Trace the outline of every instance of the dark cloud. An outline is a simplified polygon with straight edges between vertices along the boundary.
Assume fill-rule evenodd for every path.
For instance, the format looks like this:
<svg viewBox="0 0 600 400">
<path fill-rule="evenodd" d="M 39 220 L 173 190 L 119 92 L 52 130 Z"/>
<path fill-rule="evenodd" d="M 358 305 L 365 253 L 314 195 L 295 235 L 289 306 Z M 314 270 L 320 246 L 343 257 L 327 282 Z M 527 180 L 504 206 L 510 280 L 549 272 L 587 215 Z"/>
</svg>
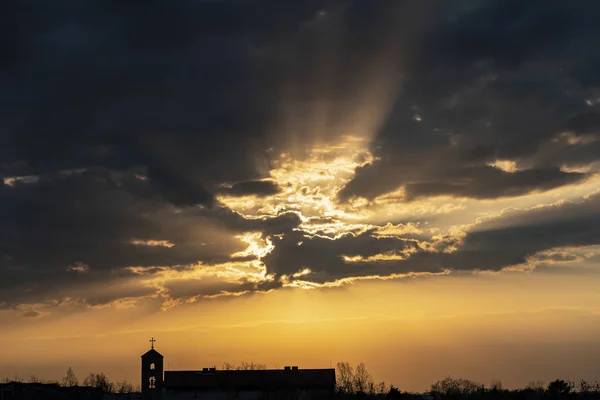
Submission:
<svg viewBox="0 0 600 400">
<path fill-rule="evenodd" d="M 277 25 L 294 27 L 300 23 L 302 6 L 278 7 L 271 1 L 250 12 L 238 3 L 181 1 L 174 5 L 164 1 L 112 3 L 91 1 L 83 6 L 61 0 L 50 7 L 32 0 L 29 5 L 8 5 L 6 36 L 19 43 L 18 50 L 6 53 L 5 67 L 0 73 L 7 85 L 2 117 L 3 137 L 2 164 L 22 163 L 19 173 L 33 174 L 100 164 L 112 168 L 140 165 L 150 168 L 150 176 L 165 193 L 167 198 L 178 204 L 204 203 L 210 200 L 201 183 L 207 179 L 219 179 L 225 176 L 232 180 L 248 179 L 256 175 L 251 159 L 263 136 L 265 113 L 264 105 L 251 99 L 269 79 L 260 77 L 259 62 L 251 53 L 252 40 L 260 41 L 270 30 L 277 31 Z M 280 21 L 269 18 L 267 14 L 274 9 L 282 10 Z"/>
<path fill-rule="evenodd" d="M 229 187 L 222 189 L 221 192 L 229 195 L 236 196 L 242 196 L 251 195 L 264 196 L 273 195 L 279 193 L 281 189 L 279 187 L 275 182 L 267 180 L 260 181 L 249 181 L 239 182 L 234 184 Z"/>
<path fill-rule="evenodd" d="M 483 224 L 474 231 L 468 234 L 461 247 L 457 252 L 444 256 L 443 262 L 446 267 L 463 270 L 486 269 L 498 270 L 504 267 L 525 263 L 528 257 L 540 252 L 556 248 L 587 246 L 597 244 L 600 231 L 600 197 L 597 195 L 580 203 L 564 203 L 559 205 L 544 207 L 528 211 L 517 211 L 499 220 Z"/>
<path fill-rule="evenodd" d="M 180 1 L 175 4 L 159 0 L 144 3 L 135 1 L 117 2 L 92 1 L 81 4 L 65 1 L 54 2 L 51 6 L 33 0 L 18 2 L 10 0 L 4 7 L 4 38 L 12 38 L 6 44 L 0 71 L 3 93 L 0 99 L 0 176 L 45 174 L 57 171 L 101 166 L 109 169 L 142 168 L 165 199 L 177 205 L 213 204 L 214 183 L 249 181 L 261 179 L 272 154 L 296 149 L 297 156 L 317 141 L 323 143 L 336 138 L 337 133 L 315 132 L 302 126 L 302 121 L 310 121 L 325 101 L 337 112 L 331 119 L 340 119 L 346 112 L 340 105 L 347 105 L 347 94 L 362 90 L 356 79 L 370 61 L 368 56 L 393 22 L 389 16 L 383 24 L 382 19 L 392 7 L 386 1 L 376 7 L 362 2 L 312 0 L 300 2 L 263 0 L 250 4 L 243 1 Z M 294 132 L 283 132 L 282 115 L 297 115 Z M 345 65 L 343 74 L 324 68 L 323 56 Z M 332 34 L 332 29 L 339 30 L 340 41 L 322 41 L 323 36 Z M 324 86 L 322 81 L 330 75 L 336 81 Z M 372 18 L 362 18 L 366 11 Z"/>
<path fill-rule="evenodd" d="M 290 233 L 275 241 L 275 249 L 263 259 L 269 271 L 279 275 L 292 275 L 309 267 L 313 273 L 300 279 L 323 282 L 349 277 L 427 272 L 440 272 L 446 269 L 467 271 L 482 270 L 495 270 L 526 263 L 529 257 L 536 255 L 536 261 L 574 261 L 573 255 L 559 253 L 535 254 L 557 248 L 587 246 L 597 244 L 600 224 L 600 196 L 596 196 L 578 203 L 567 203 L 530 210 L 515 210 L 496 220 L 481 224 L 463 239 L 450 235 L 436 241 L 425 235 L 406 235 L 396 238 L 376 238 L 371 230 L 359 235 L 346 235 L 336 240 L 315 236 L 310 238 L 300 231 Z M 399 254 L 407 250 L 413 250 L 411 254 L 403 260 L 363 260 L 371 256 L 386 254 Z M 351 262 L 344 260 L 344 256 L 362 256 L 363 261 Z"/>
<path fill-rule="evenodd" d="M 262 232 L 268 235 L 274 235 L 288 232 L 299 226 L 301 222 L 300 218 L 297 213 L 293 212 L 282 213 L 275 217 L 267 217 L 248 219 L 224 206 L 220 206 L 213 209 L 201 208 L 190 210 L 185 213 L 186 216 L 204 218 L 211 218 L 218 219 L 223 226 L 232 231 L 238 233 L 253 231 L 254 232 Z"/>
<path fill-rule="evenodd" d="M 91 270 L 113 268 L 129 265 L 161 265 L 165 263 L 187 263 L 196 261 L 206 250 L 192 249 L 185 242 L 190 239 L 178 232 L 181 222 L 173 210 L 165 209 L 163 204 L 157 200 L 136 198 L 129 193 L 116 178 L 106 171 L 87 171 L 60 178 L 43 178 L 32 184 L 20 184 L 10 187 L 4 185 L 0 197 L 4 210 L 2 230 L 3 234 L 2 252 L 12 266 L 18 267 L 43 264 L 49 267 L 66 269 L 71 264 L 81 262 L 88 265 Z M 154 240 L 169 240 L 178 247 L 177 253 L 166 247 L 139 246 L 131 242 L 135 240 L 141 241 Z M 172 221 L 161 221 L 161 212 L 172 217 Z M 208 241 L 211 235 L 207 232 L 199 235 Z M 187 235 L 191 234 L 189 225 Z"/>
<path fill-rule="evenodd" d="M 36 318 L 43 314 L 40 313 L 40 312 L 33 310 L 25 312 L 24 312 L 19 315 L 26 318 Z"/>
<path fill-rule="evenodd" d="M 511 197 L 538 190 L 545 190 L 582 180 L 585 175 L 580 173 L 565 173 L 556 168 L 538 169 L 533 169 L 509 173 L 487 166 L 477 168 L 467 168 L 454 171 L 446 171 L 437 182 L 410 183 L 406 185 L 406 193 L 409 200 L 423 195 L 441 195 L 446 194 L 476 198 Z"/>
<path fill-rule="evenodd" d="M 371 198 L 404 186 L 408 197 L 446 195 L 488 198 L 517 195 L 536 190 L 542 191 L 579 181 L 584 175 L 561 172 L 561 165 L 581 165 L 598 160 L 598 142 L 584 136 L 597 134 L 599 85 L 589 76 L 582 76 L 582 67 L 597 62 L 600 52 L 594 44 L 600 37 L 600 30 L 589 15 L 600 11 L 599 4 L 587 0 L 577 7 L 559 1 L 510 1 L 465 2 L 437 24 L 420 44 L 422 52 L 414 54 L 414 67 L 405 71 L 402 88 L 387 119 L 383 124 L 373 145 L 373 150 L 379 160 L 358 170 L 356 176 L 340 194 L 343 199 L 356 195 Z M 520 172 L 511 174 L 489 168 L 497 160 L 515 161 Z M 571 131 L 575 137 L 569 141 L 554 140 L 564 131 Z"/>
<path fill-rule="evenodd" d="M 360 256 L 365 258 L 387 252 L 399 252 L 416 248 L 418 243 L 409 239 L 385 238 L 375 238 L 372 231 L 357 235 L 348 234 L 334 240 L 326 237 L 317 236 L 309 237 L 302 231 L 294 231 L 274 240 L 275 249 L 262 259 L 270 273 L 274 273 L 278 275 L 292 275 L 306 269 L 310 269 L 313 273 L 311 280 L 317 279 L 326 281 L 345 277 L 380 274 L 385 275 L 400 271 L 389 268 L 392 263 L 387 262 L 379 263 L 348 263 L 344 261 L 344 256 Z M 415 272 L 411 268 L 417 268 L 413 263 L 405 272 Z M 427 267 L 422 266 L 425 270 L 436 269 L 436 266 Z"/>
<path fill-rule="evenodd" d="M 557 168 L 539 168 L 513 172 L 506 172 L 494 167 L 485 165 L 475 166 L 467 166 L 453 165 L 452 161 L 436 160 L 431 160 L 430 167 L 425 166 L 417 171 L 415 164 L 411 164 L 405 159 L 398 165 L 390 165 L 386 163 L 380 163 L 361 168 L 357 170 L 358 177 L 345 187 L 341 195 L 346 195 L 355 190 L 368 197 L 373 197 L 386 192 L 394 190 L 400 184 L 404 185 L 406 200 L 413 200 L 418 197 L 442 195 L 449 195 L 484 199 L 489 198 L 510 197 L 526 194 L 530 192 L 546 190 L 572 183 L 578 182 L 586 177 L 584 173 L 563 172 Z M 411 168 L 415 171 L 412 175 L 406 168 Z M 404 175 L 404 179 L 400 178 L 399 175 Z M 416 162 L 415 157 L 409 157 Z M 370 184 L 376 180 L 377 184 Z"/>
<path fill-rule="evenodd" d="M 248 220 L 238 214 L 219 208 L 177 209 L 164 202 L 160 196 L 153 196 L 151 184 L 130 174 L 115 174 L 105 170 L 90 170 L 84 172 L 41 177 L 36 183 L 15 182 L 12 186 L 0 184 L 0 218 L 3 222 L 0 227 L 0 266 L 3 278 L 0 282 L 0 299 L 11 302 L 35 299 L 41 301 L 57 295 L 88 298 L 92 305 L 122 297 L 137 297 L 140 293 L 149 294 L 148 288 L 138 288 L 134 285 L 123 287 L 117 294 L 108 289 L 136 277 L 124 267 L 183 266 L 200 262 L 211 264 L 229 261 L 232 253 L 246 249 L 247 244 L 234 237 L 239 233 L 254 231 L 270 234 L 290 230 L 300 223 L 297 214 L 285 214 L 272 219 Z M 92 295 L 89 285 L 105 284 L 103 292 Z M 143 191 L 147 196 L 135 196 Z"/>
<path fill-rule="evenodd" d="M 154 166 L 148 169 L 150 182 L 162 193 L 164 193 L 164 199 L 177 206 L 192 206 L 198 204 L 206 204 L 210 206 L 214 203 L 211 193 L 200 183 L 188 178 L 183 174 L 174 173 L 168 169 L 158 168 Z"/>
<path fill-rule="evenodd" d="M 536 260 L 543 262 L 560 262 L 558 263 L 574 261 L 578 260 L 578 258 L 576 255 L 565 252 L 552 252 L 554 253 L 542 254 L 536 256 Z"/>
</svg>

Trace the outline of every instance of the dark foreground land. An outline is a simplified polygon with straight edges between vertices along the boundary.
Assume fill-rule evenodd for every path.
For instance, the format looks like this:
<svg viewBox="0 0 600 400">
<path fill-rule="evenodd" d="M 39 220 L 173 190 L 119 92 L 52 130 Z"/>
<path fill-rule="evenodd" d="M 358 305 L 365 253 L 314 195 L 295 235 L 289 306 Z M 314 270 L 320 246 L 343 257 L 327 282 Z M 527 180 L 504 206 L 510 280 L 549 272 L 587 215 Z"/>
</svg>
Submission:
<svg viewBox="0 0 600 400">
<path fill-rule="evenodd" d="M 578 384 L 563 380 L 557 380 L 550 382 L 546 387 L 539 384 L 532 384 L 523 389 L 509 390 L 503 389 L 499 382 L 488 388 L 482 385 L 463 379 L 446 378 L 433 384 L 429 392 L 425 393 L 414 393 L 404 392 L 393 386 L 386 388 L 383 392 L 384 387 L 369 387 L 363 390 L 352 387 L 338 385 L 327 397 L 331 400 L 374 399 L 431 400 L 564 400 L 577 400 L 600 399 L 600 384 L 596 382 L 590 382 L 582 381 Z M 132 387 L 125 385 L 115 385 L 111 387 L 87 386 L 66 386 L 56 383 L 29 383 L 9 381 L 0 384 L 0 400 L 118 400 L 145 400 L 144 395 Z M 296 392 L 283 393 L 266 393 L 259 395 L 258 399 L 276 399 L 307 400 L 318 398 L 308 393 Z M 202 399 L 204 394 L 199 394 L 196 398 Z"/>
</svg>

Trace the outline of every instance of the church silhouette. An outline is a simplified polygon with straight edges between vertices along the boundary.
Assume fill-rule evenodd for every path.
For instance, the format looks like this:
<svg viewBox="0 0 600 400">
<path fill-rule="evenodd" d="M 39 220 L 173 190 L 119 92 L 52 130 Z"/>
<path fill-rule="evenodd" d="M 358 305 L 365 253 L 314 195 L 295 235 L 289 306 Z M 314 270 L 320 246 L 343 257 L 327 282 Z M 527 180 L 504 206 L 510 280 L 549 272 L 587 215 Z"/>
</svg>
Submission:
<svg viewBox="0 0 600 400">
<path fill-rule="evenodd" d="M 141 379 L 142 397 L 146 400 L 177 400 L 190 399 L 223 400 L 235 399 L 246 400 L 273 399 L 329 399 L 334 395 L 336 382 L 335 369 L 300 369 L 295 366 L 287 366 L 282 369 L 260 370 L 221 370 L 214 368 L 204 368 L 200 370 L 164 371 L 164 357 L 154 347 L 155 339 L 151 338 L 151 349 L 141 356 Z"/>
</svg>

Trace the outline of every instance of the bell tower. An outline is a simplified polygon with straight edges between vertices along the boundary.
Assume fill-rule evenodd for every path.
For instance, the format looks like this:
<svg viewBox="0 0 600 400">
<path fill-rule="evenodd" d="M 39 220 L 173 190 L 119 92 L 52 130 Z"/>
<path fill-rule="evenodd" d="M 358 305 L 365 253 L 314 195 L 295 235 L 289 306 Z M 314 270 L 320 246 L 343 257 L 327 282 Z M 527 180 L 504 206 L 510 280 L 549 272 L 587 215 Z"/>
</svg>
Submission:
<svg viewBox="0 0 600 400">
<path fill-rule="evenodd" d="M 144 400 L 159 400 L 162 398 L 163 378 L 163 356 L 154 349 L 154 342 L 157 341 L 154 338 L 150 339 L 151 345 L 151 349 L 141 356 L 141 388 Z"/>
</svg>

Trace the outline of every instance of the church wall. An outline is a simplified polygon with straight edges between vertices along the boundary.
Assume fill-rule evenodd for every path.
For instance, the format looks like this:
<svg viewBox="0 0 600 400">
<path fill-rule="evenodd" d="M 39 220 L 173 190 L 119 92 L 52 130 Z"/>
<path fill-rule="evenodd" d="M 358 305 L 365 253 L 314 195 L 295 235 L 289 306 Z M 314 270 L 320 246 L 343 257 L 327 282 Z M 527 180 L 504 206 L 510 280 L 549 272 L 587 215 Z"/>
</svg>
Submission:
<svg viewBox="0 0 600 400">
<path fill-rule="evenodd" d="M 270 392 L 256 391 L 225 392 L 219 391 L 210 392 L 196 391 L 189 391 L 167 392 L 163 393 L 162 400 L 225 400 L 235 399 L 238 400 L 326 400 L 330 398 L 329 391 L 321 390 L 315 391 L 272 391 Z"/>
<path fill-rule="evenodd" d="M 228 400 L 232 399 L 241 400 L 260 400 L 265 399 L 263 392 L 255 391 L 244 391 L 236 393 L 232 392 L 222 392 L 218 391 L 212 392 L 195 392 L 192 391 L 188 392 L 165 393 L 162 400 L 186 400 L 190 399 L 205 400 Z"/>
</svg>

